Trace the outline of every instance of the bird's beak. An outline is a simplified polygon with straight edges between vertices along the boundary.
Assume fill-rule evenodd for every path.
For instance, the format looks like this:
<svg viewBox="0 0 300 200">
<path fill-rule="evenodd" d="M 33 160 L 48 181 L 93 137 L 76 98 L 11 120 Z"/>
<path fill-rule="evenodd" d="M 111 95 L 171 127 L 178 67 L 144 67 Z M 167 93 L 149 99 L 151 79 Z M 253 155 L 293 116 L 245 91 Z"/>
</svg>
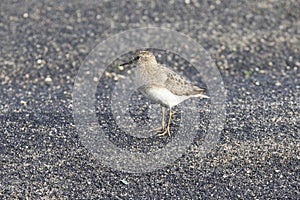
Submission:
<svg viewBox="0 0 300 200">
<path fill-rule="evenodd" d="M 135 61 L 138 60 L 138 57 L 136 57 L 131 60 L 120 65 L 121 66 L 123 66 L 131 64 Z"/>
<path fill-rule="evenodd" d="M 131 60 L 131 61 L 123 63 L 124 64 L 120 64 L 120 66 L 123 66 L 128 65 L 133 63 L 133 60 Z"/>
</svg>

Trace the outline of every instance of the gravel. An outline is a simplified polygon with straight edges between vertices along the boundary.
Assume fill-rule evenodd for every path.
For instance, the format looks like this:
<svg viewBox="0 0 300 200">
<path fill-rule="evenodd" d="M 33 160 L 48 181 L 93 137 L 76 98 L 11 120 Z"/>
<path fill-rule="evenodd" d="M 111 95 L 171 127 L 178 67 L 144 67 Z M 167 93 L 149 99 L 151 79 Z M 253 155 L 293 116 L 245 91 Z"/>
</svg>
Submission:
<svg viewBox="0 0 300 200">
<path fill-rule="evenodd" d="M 249 1 L 198 1 L 188 0 L 179 2 L 141 1 L 63 1 L 5 1 L 0 2 L 0 42 L 1 46 L 0 69 L 0 150 L 0 199 L 184 199 L 266 199 L 299 199 L 299 150 L 299 146 L 300 30 L 300 3 L 296 0 L 283 1 L 277 0 Z M 122 31 L 139 27 L 156 27 L 172 29 L 189 36 L 203 46 L 215 62 L 221 74 L 226 92 L 226 121 L 218 143 L 209 153 L 202 157 L 200 151 L 202 136 L 196 137 L 186 153 L 168 166 L 148 173 L 134 174 L 112 170 L 94 157 L 92 153 L 82 144 L 73 117 L 72 91 L 77 73 L 84 60 L 97 44 L 109 37 Z M 131 137 L 120 138 L 112 128 L 112 141 L 125 140 L 124 146 L 142 144 Z M 166 137 L 147 143 L 149 149 L 153 145 L 161 146 L 173 139 Z M 117 82 L 120 78 L 116 74 L 121 73 L 119 68 L 109 75 Z M 208 122 L 206 118 L 201 126 L 205 127 Z"/>
</svg>

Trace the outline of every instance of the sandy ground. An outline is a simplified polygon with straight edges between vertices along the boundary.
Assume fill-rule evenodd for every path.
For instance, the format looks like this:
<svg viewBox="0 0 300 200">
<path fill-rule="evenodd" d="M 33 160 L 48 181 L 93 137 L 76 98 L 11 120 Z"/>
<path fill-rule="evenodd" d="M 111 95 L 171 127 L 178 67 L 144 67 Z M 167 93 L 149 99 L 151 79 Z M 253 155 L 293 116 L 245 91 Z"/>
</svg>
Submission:
<svg viewBox="0 0 300 200">
<path fill-rule="evenodd" d="M 0 77 L 0 199 L 201 199 L 299 199 L 299 139 L 300 35 L 300 3 L 296 0 L 283 1 L 277 0 L 253 1 L 198 1 L 186 0 L 179 3 L 172 1 L 165 3 L 154 1 L 154 3 L 121 1 L 71 1 L 5 1 L 0 2 L 0 34 L 1 38 Z M 109 37 L 122 31 L 141 27 L 157 27 L 171 29 L 187 35 L 201 44 L 211 56 L 220 72 L 226 91 L 226 121 L 215 146 L 205 156 L 201 152 L 205 132 L 200 130 L 185 153 L 167 166 L 147 173 L 130 173 L 114 170 L 95 157 L 92 153 L 82 142 L 73 117 L 72 91 L 77 73 L 84 60 L 97 44 Z M 98 108 L 105 112 L 98 116 L 99 120 L 109 121 L 106 133 L 111 140 L 127 150 L 141 149 L 145 152 L 153 147 L 162 148 L 174 139 L 175 131 L 173 136 L 156 139 L 150 141 L 138 140 L 131 136 L 119 134 L 110 112 L 100 102 Z M 180 67 L 181 60 L 163 53 L 160 58 Z M 122 68 L 105 75 L 103 79 L 112 77 L 114 84 L 121 76 Z M 203 115 L 202 130 L 209 124 L 209 105 Z M 147 105 L 145 99 L 132 98 L 137 105 Z M 143 108 L 137 118 L 141 121 L 149 120 L 143 113 Z M 107 79 L 108 89 L 114 85 Z M 179 114 L 174 124 L 181 122 Z M 183 70 L 185 75 L 189 76 L 189 71 Z M 96 91 L 101 94 L 101 86 Z"/>
</svg>

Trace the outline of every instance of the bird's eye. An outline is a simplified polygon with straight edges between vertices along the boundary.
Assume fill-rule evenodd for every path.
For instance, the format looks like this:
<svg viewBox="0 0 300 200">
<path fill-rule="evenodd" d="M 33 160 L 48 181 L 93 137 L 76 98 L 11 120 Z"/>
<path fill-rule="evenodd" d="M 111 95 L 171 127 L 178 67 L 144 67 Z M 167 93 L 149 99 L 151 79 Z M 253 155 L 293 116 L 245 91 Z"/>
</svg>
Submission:
<svg viewBox="0 0 300 200">
<path fill-rule="evenodd" d="M 134 59 L 139 60 L 140 58 L 140 56 L 138 56 Z"/>
</svg>

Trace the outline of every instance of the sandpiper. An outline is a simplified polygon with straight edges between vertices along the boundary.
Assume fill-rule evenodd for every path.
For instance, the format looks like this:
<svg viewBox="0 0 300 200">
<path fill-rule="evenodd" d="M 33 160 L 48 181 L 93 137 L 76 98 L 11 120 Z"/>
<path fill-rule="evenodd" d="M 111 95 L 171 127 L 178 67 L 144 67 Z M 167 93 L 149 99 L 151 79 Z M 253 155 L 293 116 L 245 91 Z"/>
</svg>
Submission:
<svg viewBox="0 0 300 200">
<path fill-rule="evenodd" d="M 147 98 L 151 100 L 156 103 L 160 104 L 162 108 L 162 126 L 160 129 L 160 137 L 166 134 L 170 135 L 170 127 L 172 115 L 172 107 L 177 105 L 187 99 L 192 97 L 209 98 L 209 97 L 203 94 L 204 89 L 193 85 L 183 77 L 170 69 L 161 65 L 162 64 L 157 63 L 155 56 L 151 52 L 147 51 L 138 51 L 135 57 L 131 61 L 122 64 L 122 66 L 134 63 L 137 67 L 135 74 L 135 78 L 134 83 L 138 86 L 138 90 Z M 169 108 L 169 113 L 167 126 L 165 129 L 164 120 L 165 107 Z"/>
</svg>

